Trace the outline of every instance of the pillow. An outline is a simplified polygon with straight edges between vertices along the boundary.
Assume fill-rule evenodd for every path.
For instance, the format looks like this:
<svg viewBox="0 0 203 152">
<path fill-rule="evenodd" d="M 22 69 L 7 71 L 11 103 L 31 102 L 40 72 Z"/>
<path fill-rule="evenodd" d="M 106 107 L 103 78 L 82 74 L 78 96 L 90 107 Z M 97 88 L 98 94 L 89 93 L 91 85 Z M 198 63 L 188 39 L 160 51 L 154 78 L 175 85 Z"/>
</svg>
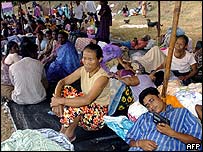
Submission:
<svg viewBox="0 0 203 152">
<path fill-rule="evenodd" d="M 129 106 L 128 111 L 128 117 L 131 121 L 135 122 L 139 117 L 140 116 L 144 113 L 148 111 L 146 107 L 145 107 L 137 101 L 136 101 L 131 105 Z"/>
</svg>

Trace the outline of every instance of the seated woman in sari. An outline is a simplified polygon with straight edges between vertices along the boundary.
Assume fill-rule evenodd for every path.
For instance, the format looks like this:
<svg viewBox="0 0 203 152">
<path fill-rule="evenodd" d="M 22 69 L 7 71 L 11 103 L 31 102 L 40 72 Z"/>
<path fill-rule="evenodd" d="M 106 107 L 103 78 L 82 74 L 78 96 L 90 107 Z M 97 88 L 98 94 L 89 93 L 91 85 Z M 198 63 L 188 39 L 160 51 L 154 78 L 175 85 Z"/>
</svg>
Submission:
<svg viewBox="0 0 203 152">
<path fill-rule="evenodd" d="M 58 33 L 58 40 L 60 44 L 56 51 L 56 56 L 55 60 L 50 63 L 46 69 L 47 78 L 49 82 L 57 82 L 61 79 L 65 77 L 70 74 L 77 69 L 80 65 L 79 57 L 77 52 L 73 44 L 67 40 L 67 36 L 65 32 L 62 31 Z"/>
</svg>

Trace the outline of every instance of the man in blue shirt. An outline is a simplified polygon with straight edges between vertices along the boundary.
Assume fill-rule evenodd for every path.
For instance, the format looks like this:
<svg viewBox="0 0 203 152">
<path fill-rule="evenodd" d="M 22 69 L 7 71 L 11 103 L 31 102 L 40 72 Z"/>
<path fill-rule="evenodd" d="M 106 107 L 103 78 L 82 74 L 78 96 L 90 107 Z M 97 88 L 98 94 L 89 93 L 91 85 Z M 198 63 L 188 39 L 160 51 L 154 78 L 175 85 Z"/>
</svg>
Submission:
<svg viewBox="0 0 203 152">
<path fill-rule="evenodd" d="M 154 150 L 159 151 L 186 151 L 186 143 L 201 143 L 202 137 L 202 127 L 198 119 L 191 113 L 185 108 L 174 108 L 170 105 L 166 105 L 166 103 L 160 98 L 158 90 L 155 88 L 151 87 L 142 91 L 139 96 L 139 102 L 146 107 L 149 111 L 140 116 L 133 126 L 128 132 L 125 141 L 130 145 L 130 151 L 135 151 L 139 150 L 150 151 Z M 170 121 L 170 125 L 164 123 L 160 123 L 156 124 L 153 120 L 153 113 L 155 112 L 162 116 L 166 118 Z"/>
</svg>

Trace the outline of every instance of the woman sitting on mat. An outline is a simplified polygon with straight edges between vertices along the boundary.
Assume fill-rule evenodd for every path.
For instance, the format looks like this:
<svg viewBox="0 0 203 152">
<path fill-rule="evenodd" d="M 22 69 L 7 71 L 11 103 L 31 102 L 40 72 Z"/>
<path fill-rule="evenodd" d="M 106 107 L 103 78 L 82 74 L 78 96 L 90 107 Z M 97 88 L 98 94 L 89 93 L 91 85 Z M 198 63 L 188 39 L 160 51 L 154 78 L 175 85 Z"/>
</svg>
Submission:
<svg viewBox="0 0 203 152">
<path fill-rule="evenodd" d="M 110 100 L 110 95 L 109 78 L 106 72 L 101 68 L 100 63 L 103 57 L 102 50 L 97 44 L 91 43 L 84 48 L 83 53 L 82 61 L 84 65 L 65 78 L 59 81 L 56 87 L 54 96 L 52 97 L 50 106 L 51 106 L 54 113 L 58 116 L 63 118 L 66 123 L 62 127 L 60 131 L 68 137 L 70 141 L 74 141 L 76 137 L 75 136 L 75 129 L 78 125 L 82 127 L 86 130 L 98 130 L 102 128 L 104 124 L 103 116 L 107 115 L 108 111 L 108 107 Z M 68 84 L 69 85 L 79 79 L 81 80 L 81 87 L 83 95 L 81 96 L 77 96 L 73 98 L 65 98 L 61 97 L 61 92 L 64 86 Z"/>
</svg>

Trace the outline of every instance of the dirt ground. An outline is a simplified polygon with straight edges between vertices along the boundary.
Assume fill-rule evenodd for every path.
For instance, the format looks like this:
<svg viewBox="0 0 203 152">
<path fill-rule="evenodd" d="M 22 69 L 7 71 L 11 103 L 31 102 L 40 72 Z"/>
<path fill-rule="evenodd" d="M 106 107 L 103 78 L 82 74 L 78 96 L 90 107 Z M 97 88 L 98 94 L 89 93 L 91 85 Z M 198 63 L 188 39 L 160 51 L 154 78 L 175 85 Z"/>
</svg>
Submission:
<svg viewBox="0 0 203 152">
<path fill-rule="evenodd" d="M 14 131 L 14 129 L 11 119 L 9 119 L 9 116 L 7 112 L 6 113 L 2 105 L 1 106 L 1 142 L 9 138 Z"/>
</svg>

